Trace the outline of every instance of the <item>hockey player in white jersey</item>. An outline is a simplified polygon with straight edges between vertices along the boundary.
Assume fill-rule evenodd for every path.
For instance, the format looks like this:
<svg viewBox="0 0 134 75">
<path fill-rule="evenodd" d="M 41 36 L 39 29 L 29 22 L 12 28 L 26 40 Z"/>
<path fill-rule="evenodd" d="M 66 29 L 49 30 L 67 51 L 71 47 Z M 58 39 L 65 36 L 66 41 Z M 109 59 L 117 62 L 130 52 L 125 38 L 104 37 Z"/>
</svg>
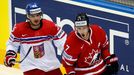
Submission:
<svg viewBox="0 0 134 75">
<path fill-rule="evenodd" d="M 15 64 L 16 60 L 17 54 L 18 49 L 20 48 L 20 65 L 22 72 L 23 70 L 24 75 L 62 75 L 62 74 L 59 68 L 60 66 L 60 62 L 56 56 L 55 48 L 53 47 L 52 42 L 53 42 L 58 49 L 59 50 L 63 50 L 63 46 L 65 42 L 67 34 L 66 36 L 66 34 L 60 27 L 56 25 L 52 22 L 45 19 L 42 19 L 43 13 L 41 9 L 37 4 L 38 3 L 31 3 L 26 6 L 26 14 L 28 21 L 26 22 L 17 23 L 14 27 L 13 31 L 12 31 L 8 42 L 7 43 L 7 51 L 5 56 L 5 60 L 4 62 L 6 66 L 11 67 Z"/>
</svg>

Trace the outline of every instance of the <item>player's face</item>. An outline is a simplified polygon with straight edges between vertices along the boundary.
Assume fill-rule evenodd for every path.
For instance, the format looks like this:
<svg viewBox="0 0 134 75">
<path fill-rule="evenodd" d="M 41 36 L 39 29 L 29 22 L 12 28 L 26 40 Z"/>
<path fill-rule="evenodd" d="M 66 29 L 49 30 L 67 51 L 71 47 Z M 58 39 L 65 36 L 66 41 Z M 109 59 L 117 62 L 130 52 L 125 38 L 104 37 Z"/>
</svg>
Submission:
<svg viewBox="0 0 134 75">
<path fill-rule="evenodd" d="M 80 35 L 83 39 L 87 39 L 89 34 L 88 30 L 89 32 L 89 29 L 87 25 L 83 26 L 81 26 L 77 27 L 79 26 L 75 27 L 76 30 Z"/>
<path fill-rule="evenodd" d="M 41 14 L 30 14 L 32 15 L 28 15 L 28 19 L 31 21 L 32 25 L 36 26 L 40 24 L 41 16 Z"/>
</svg>

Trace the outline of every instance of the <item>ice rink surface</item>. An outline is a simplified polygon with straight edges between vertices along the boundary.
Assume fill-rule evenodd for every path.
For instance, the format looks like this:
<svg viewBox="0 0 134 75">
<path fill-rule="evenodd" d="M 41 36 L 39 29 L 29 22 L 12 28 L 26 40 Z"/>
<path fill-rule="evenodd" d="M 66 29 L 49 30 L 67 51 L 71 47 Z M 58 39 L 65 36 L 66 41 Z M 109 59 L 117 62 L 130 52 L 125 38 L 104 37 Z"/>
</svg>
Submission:
<svg viewBox="0 0 134 75">
<path fill-rule="evenodd" d="M 23 75 L 23 72 L 20 70 L 16 68 L 12 68 L 4 66 L 5 65 L 0 65 L 0 75 Z"/>
</svg>

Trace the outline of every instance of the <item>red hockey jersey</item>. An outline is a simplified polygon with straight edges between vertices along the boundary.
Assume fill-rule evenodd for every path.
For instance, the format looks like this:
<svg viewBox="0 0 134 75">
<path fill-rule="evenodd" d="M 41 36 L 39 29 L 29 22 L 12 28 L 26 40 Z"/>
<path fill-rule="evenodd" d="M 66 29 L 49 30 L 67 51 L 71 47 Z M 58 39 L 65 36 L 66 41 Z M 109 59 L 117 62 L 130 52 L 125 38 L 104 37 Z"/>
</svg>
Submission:
<svg viewBox="0 0 134 75">
<path fill-rule="evenodd" d="M 108 50 L 109 48 L 109 43 L 105 32 L 100 26 L 96 25 L 91 25 L 89 26 L 90 32 L 90 34 L 89 41 L 84 40 L 78 35 L 76 31 L 71 32 L 67 39 L 65 44 L 64 46 L 64 50 L 62 58 L 62 62 L 64 67 L 65 67 L 67 74 L 75 72 L 76 74 L 77 75 L 97 75 L 101 74 L 104 71 L 106 66 L 104 62 L 104 59 L 108 57 L 109 55 L 110 57 L 110 54 Z"/>
</svg>

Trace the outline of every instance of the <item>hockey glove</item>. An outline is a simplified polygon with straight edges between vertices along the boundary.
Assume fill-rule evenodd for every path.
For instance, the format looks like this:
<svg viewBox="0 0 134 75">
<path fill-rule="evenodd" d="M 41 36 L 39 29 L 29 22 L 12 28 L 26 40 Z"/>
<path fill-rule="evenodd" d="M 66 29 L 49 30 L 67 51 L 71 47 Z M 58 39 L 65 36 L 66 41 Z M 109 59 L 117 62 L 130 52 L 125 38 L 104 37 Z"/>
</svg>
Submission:
<svg viewBox="0 0 134 75">
<path fill-rule="evenodd" d="M 106 58 L 105 63 L 106 61 L 107 66 L 106 69 L 107 73 L 111 75 L 112 74 L 117 74 L 117 73 L 119 69 L 118 59 L 115 54 L 112 54 L 110 57 Z"/>
<path fill-rule="evenodd" d="M 5 66 L 10 67 L 11 67 L 15 64 L 15 60 L 17 56 L 16 52 L 12 50 L 8 50 L 10 51 L 7 51 L 4 62 Z"/>
</svg>

